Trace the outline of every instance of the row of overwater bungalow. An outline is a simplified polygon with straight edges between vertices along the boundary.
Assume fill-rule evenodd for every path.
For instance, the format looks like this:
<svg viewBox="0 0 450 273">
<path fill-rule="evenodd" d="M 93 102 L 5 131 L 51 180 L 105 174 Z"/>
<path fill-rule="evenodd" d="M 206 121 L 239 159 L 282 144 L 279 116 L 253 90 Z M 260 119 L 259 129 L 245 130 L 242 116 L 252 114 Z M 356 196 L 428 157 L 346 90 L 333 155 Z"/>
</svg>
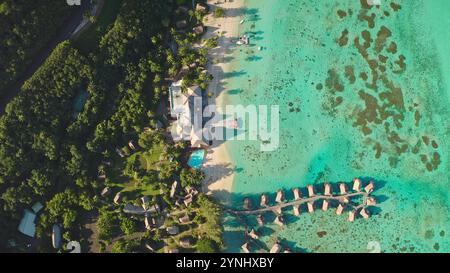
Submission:
<svg viewBox="0 0 450 273">
<path fill-rule="evenodd" d="M 330 183 L 325 183 L 324 188 L 323 195 L 318 196 L 316 193 L 313 185 L 307 185 L 308 198 L 318 197 L 318 199 L 323 199 L 321 209 L 326 212 L 330 206 L 330 200 L 326 199 L 326 197 L 337 197 L 342 196 L 336 210 L 336 214 L 340 215 L 344 212 L 345 204 L 350 202 L 349 198 L 346 195 L 350 194 L 345 183 L 339 183 L 339 193 L 333 196 L 333 190 Z M 273 206 L 273 210 L 277 215 L 274 221 L 275 224 L 282 226 L 285 224 L 282 215 L 282 206 L 278 206 L 285 202 L 285 194 L 283 190 L 277 191 L 275 199 L 276 205 Z M 355 192 L 362 192 L 363 189 L 366 194 L 370 194 L 374 189 L 374 184 L 371 180 L 362 190 L 362 183 L 360 179 L 354 178 L 352 186 L 352 190 Z M 361 209 L 349 211 L 349 215 L 348 220 L 353 222 L 358 212 L 365 219 L 369 218 L 369 214 L 363 206 Z M 260 206 L 264 208 L 272 207 L 269 203 L 269 196 L 263 193 L 260 197 Z M 294 196 L 294 200 L 297 201 L 302 199 L 302 195 L 299 188 L 294 188 L 292 191 Z M 244 210 L 251 210 L 252 203 L 250 198 L 244 198 Z M 367 197 L 364 206 L 372 206 L 376 205 L 376 200 L 372 197 Z M 314 200 L 306 202 L 308 212 L 313 213 L 315 209 Z M 293 204 L 293 214 L 297 216 L 301 214 L 300 204 Z M 262 215 L 258 215 L 257 220 L 259 225 L 264 225 L 264 219 Z M 322 196 L 325 198 L 320 198 Z"/>
</svg>

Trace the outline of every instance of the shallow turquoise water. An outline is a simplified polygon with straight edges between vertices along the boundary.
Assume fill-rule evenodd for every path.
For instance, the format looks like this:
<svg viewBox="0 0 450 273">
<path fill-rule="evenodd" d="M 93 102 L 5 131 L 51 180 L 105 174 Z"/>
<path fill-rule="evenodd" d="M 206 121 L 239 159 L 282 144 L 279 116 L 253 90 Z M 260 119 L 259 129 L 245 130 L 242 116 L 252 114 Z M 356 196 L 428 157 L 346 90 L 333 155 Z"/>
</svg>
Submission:
<svg viewBox="0 0 450 273">
<path fill-rule="evenodd" d="M 394 1 L 402 6 L 396 12 L 388 0 L 379 9 L 373 8 L 367 10 L 356 0 L 337 1 L 333 0 L 247 0 L 246 23 L 240 26 L 240 34 L 252 32 L 252 46 L 235 48 L 234 71 L 225 83 L 226 102 L 232 104 L 280 105 L 280 147 L 274 152 L 260 152 L 257 141 L 230 141 L 226 143 L 237 169 L 232 198 L 236 207 L 242 206 L 242 197 L 315 183 L 349 181 L 356 177 L 375 180 L 379 188 L 374 192 L 381 202 L 368 222 L 359 218 L 355 223 L 348 223 L 345 216 L 335 216 L 332 211 L 290 217 L 291 223 L 282 229 L 270 225 L 264 232 L 262 248 L 271 246 L 276 237 L 284 239 L 295 251 L 330 252 L 366 252 L 368 241 L 379 241 L 384 252 L 450 252 L 449 196 L 450 184 L 450 109 L 450 20 L 450 3 L 445 0 Z M 235 253 L 244 242 L 243 226 L 229 216 L 225 221 L 227 250 Z M 366 60 L 355 45 L 355 37 L 362 45 L 369 32 Z M 383 44 L 377 35 L 383 25 L 392 33 Z M 373 29 L 367 21 L 357 18 L 374 13 Z M 346 45 L 339 45 L 338 40 L 346 28 L 348 39 Z M 338 15 L 338 10 L 346 11 L 346 16 L 341 19 Z M 389 47 L 393 41 L 397 50 Z M 361 76 L 364 71 L 368 79 Z"/>
<path fill-rule="evenodd" d="M 201 149 L 202 150 L 197 150 L 192 153 L 188 161 L 188 165 L 193 168 L 198 169 L 200 169 L 203 163 L 205 154 L 205 150 Z"/>
</svg>

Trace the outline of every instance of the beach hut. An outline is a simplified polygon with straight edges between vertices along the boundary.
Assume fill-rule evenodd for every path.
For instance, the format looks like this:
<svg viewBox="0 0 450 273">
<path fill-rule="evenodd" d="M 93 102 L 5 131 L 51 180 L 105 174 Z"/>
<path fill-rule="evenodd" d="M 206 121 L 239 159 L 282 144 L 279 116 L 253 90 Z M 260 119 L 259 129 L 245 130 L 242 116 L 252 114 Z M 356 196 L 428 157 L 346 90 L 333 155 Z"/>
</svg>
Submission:
<svg viewBox="0 0 450 273">
<path fill-rule="evenodd" d="M 262 226 L 264 225 L 264 219 L 263 215 L 259 214 L 258 214 L 256 218 L 259 225 Z"/>
<path fill-rule="evenodd" d="M 110 189 L 112 188 L 106 187 L 102 190 L 101 195 L 102 197 L 106 197 L 111 194 L 112 190 Z"/>
<path fill-rule="evenodd" d="M 251 238 L 256 240 L 259 239 L 259 235 L 257 233 L 254 229 L 250 229 L 252 230 L 248 233 L 249 237 L 251 237 Z"/>
<path fill-rule="evenodd" d="M 195 34 L 200 35 L 204 33 L 204 26 L 202 25 L 201 25 L 194 27 L 193 30 Z"/>
<path fill-rule="evenodd" d="M 329 183 L 325 183 L 324 186 L 324 195 L 331 196 L 332 194 L 332 189 L 330 184 Z"/>
<path fill-rule="evenodd" d="M 283 190 L 278 190 L 275 201 L 278 203 L 280 203 L 284 202 L 284 194 Z"/>
<path fill-rule="evenodd" d="M 348 221 L 351 222 L 353 222 L 355 220 L 356 212 L 355 210 L 351 210 L 353 211 L 349 211 L 348 217 Z"/>
<path fill-rule="evenodd" d="M 300 205 L 293 205 L 293 213 L 295 216 L 299 216 L 300 214 Z"/>
<path fill-rule="evenodd" d="M 327 211 L 327 210 L 329 206 L 329 201 L 327 200 L 323 200 L 322 209 L 323 211 Z"/>
<path fill-rule="evenodd" d="M 180 223 L 188 223 L 190 221 L 190 217 L 186 214 L 185 216 L 181 217 L 178 219 Z"/>
<path fill-rule="evenodd" d="M 369 183 L 364 189 L 367 193 L 369 193 L 373 192 L 374 188 L 374 184 L 371 180 Z"/>
<path fill-rule="evenodd" d="M 244 199 L 244 203 L 243 201 L 244 205 L 243 206 L 245 210 L 247 210 L 251 209 L 251 199 L 247 197 L 245 198 Z"/>
<path fill-rule="evenodd" d="M 191 241 L 191 239 L 187 237 L 183 238 L 179 240 L 179 245 L 184 248 L 190 248 L 192 246 Z"/>
<path fill-rule="evenodd" d="M 280 253 L 281 251 L 281 246 L 277 241 L 272 247 L 270 250 L 270 253 Z"/>
<path fill-rule="evenodd" d="M 365 201 L 366 205 L 369 206 L 375 206 L 377 203 L 375 198 L 373 197 L 368 197 Z"/>
<path fill-rule="evenodd" d="M 142 206 L 144 210 L 147 210 L 149 205 L 150 199 L 148 196 L 145 196 L 141 197 Z"/>
<path fill-rule="evenodd" d="M 166 230 L 169 235 L 175 235 L 179 233 L 179 228 L 176 226 L 170 226 L 172 227 L 167 227 Z"/>
<path fill-rule="evenodd" d="M 193 197 L 192 195 L 188 195 L 187 198 L 184 199 L 183 202 L 187 208 L 193 201 Z"/>
<path fill-rule="evenodd" d="M 128 147 L 129 146 L 131 150 L 136 150 L 136 148 L 133 141 L 134 140 L 130 140 L 128 143 Z"/>
<path fill-rule="evenodd" d="M 366 208 L 362 208 L 360 212 L 360 214 L 364 219 L 368 219 L 370 215 L 368 213 L 365 209 Z"/>
<path fill-rule="evenodd" d="M 341 215 L 343 213 L 344 207 L 342 204 L 339 204 L 336 210 L 336 214 L 339 215 Z"/>
<path fill-rule="evenodd" d="M 309 197 L 311 197 L 315 196 L 314 189 L 313 185 L 309 185 L 307 186 L 308 192 Z"/>
<path fill-rule="evenodd" d="M 150 216 L 145 216 L 144 221 L 145 227 L 147 230 L 151 230 L 153 226 L 153 221 L 155 220 L 149 217 Z"/>
<path fill-rule="evenodd" d="M 347 187 L 345 183 L 340 183 L 339 186 L 340 191 L 341 195 L 347 194 L 348 193 L 347 191 Z"/>
<path fill-rule="evenodd" d="M 294 199 L 297 200 L 301 199 L 301 193 L 299 189 L 300 188 L 295 188 L 293 189 Z"/>
<path fill-rule="evenodd" d="M 280 226 L 284 226 L 284 221 L 283 217 L 279 215 L 279 216 L 276 217 L 274 221 L 274 223 Z"/>
<path fill-rule="evenodd" d="M 178 186 L 178 181 L 174 181 L 171 186 L 170 194 L 170 198 L 174 198 L 175 196 L 176 191 Z"/>
<path fill-rule="evenodd" d="M 116 194 L 113 201 L 114 201 L 114 203 L 118 205 L 120 203 L 122 195 L 121 196 L 121 192 L 120 192 L 116 193 Z"/>
<path fill-rule="evenodd" d="M 313 213 L 314 211 L 314 202 L 310 201 L 312 202 L 308 202 L 307 204 L 308 210 L 309 213 Z"/>
<path fill-rule="evenodd" d="M 356 177 L 353 181 L 353 185 L 352 189 L 355 191 L 360 191 L 361 189 L 361 181 L 357 178 Z"/>
<path fill-rule="evenodd" d="M 261 199 L 260 206 L 263 207 L 267 207 L 268 205 L 268 196 L 265 194 L 261 194 Z"/>
<path fill-rule="evenodd" d="M 55 249 L 59 249 L 61 246 L 62 241 L 61 240 L 61 230 L 59 225 L 55 224 L 54 224 L 52 228 L 52 244 Z"/>
<path fill-rule="evenodd" d="M 250 253 L 250 246 L 248 242 L 247 242 L 241 246 L 242 251 L 245 253 Z"/>
</svg>

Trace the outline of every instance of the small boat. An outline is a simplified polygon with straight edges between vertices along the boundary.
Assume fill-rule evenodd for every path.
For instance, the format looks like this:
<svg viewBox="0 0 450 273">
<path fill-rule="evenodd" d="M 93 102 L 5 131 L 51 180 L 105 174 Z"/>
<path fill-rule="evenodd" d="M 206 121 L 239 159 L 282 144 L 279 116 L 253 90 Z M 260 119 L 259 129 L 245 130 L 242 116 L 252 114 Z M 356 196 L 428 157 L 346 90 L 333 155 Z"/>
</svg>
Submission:
<svg viewBox="0 0 450 273">
<path fill-rule="evenodd" d="M 239 24 L 243 24 L 245 21 L 245 19 L 242 19 L 239 23 Z"/>
</svg>

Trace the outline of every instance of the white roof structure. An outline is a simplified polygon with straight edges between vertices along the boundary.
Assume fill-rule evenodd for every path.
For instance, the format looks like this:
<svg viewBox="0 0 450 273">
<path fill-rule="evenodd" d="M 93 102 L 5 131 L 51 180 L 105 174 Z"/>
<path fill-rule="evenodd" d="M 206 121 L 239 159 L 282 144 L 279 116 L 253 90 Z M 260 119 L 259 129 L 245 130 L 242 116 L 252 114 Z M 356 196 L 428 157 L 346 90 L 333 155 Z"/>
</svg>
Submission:
<svg viewBox="0 0 450 273">
<path fill-rule="evenodd" d="M 33 211 L 26 209 L 24 211 L 24 215 L 19 225 L 18 230 L 22 233 L 30 237 L 35 237 L 36 227 L 35 223 L 36 215 Z"/>
</svg>

